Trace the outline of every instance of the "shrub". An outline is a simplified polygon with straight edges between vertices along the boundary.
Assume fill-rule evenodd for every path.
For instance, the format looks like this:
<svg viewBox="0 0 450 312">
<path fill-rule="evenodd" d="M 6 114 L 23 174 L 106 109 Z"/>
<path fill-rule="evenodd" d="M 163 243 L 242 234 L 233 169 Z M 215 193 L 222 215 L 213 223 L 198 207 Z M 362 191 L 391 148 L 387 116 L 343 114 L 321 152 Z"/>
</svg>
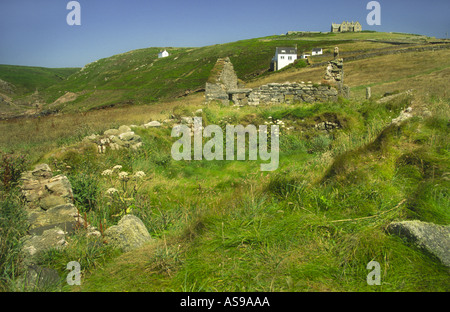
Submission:
<svg viewBox="0 0 450 312">
<path fill-rule="evenodd" d="M 314 137 L 310 143 L 311 149 L 311 151 L 315 153 L 319 152 L 323 152 L 327 150 L 332 142 L 332 139 L 327 135 L 319 135 L 315 137 Z"/>
<path fill-rule="evenodd" d="M 25 234 L 27 230 L 27 216 L 16 194 L 10 193 L 8 197 L 0 201 L 0 291 L 8 291 L 9 283 L 19 272 L 19 266 L 21 259 L 21 252 L 22 246 L 21 239 Z"/>
<path fill-rule="evenodd" d="M 23 155 L 17 156 L 19 155 L 4 153 L 0 152 L 0 190 L 8 192 L 18 183 L 21 176 L 22 172 L 26 170 L 29 164 L 28 158 Z"/>
<path fill-rule="evenodd" d="M 97 198 L 99 191 L 99 184 L 98 180 L 95 176 L 91 174 L 80 173 L 78 174 L 69 175 L 68 177 L 71 183 L 74 199 L 75 204 L 81 212 L 87 212 L 93 210 L 97 207 Z"/>
</svg>

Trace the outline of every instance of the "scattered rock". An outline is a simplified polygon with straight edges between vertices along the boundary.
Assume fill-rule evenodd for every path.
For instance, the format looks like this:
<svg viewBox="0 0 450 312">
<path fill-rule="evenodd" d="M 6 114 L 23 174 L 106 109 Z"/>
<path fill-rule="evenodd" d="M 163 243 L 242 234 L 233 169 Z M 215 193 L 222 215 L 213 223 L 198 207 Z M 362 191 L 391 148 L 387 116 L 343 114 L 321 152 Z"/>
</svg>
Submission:
<svg viewBox="0 0 450 312">
<path fill-rule="evenodd" d="M 194 123 L 194 121 L 193 117 L 181 117 L 181 121 L 183 124 L 187 124 L 189 125 Z"/>
<path fill-rule="evenodd" d="M 119 221 L 118 225 L 112 226 L 105 230 L 104 235 L 105 240 L 110 244 L 120 249 L 125 252 L 133 250 L 140 247 L 147 242 L 151 240 L 151 236 L 145 226 L 140 219 L 133 215 L 126 215 Z"/>
<path fill-rule="evenodd" d="M 134 133 L 129 126 L 122 126 L 117 129 L 111 129 L 107 130 L 101 135 L 92 135 L 84 138 L 83 140 L 97 144 L 97 149 L 99 153 L 105 153 L 108 147 L 112 150 L 118 150 L 122 148 L 129 148 L 136 149 L 143 145 L 142 144 L 140 136 Z"/>
<path fill-rule="evenodd" d="M 450 226 L 445 226 L 419 221 L 404 221 L 402 222 L 395 222 L 390 224 L 387 228 L 388 232 L 405 238 L 414 243 L 419 247 L 425 250 L 438 258 L 445 266 L 450 267 Z"/>
</svg>

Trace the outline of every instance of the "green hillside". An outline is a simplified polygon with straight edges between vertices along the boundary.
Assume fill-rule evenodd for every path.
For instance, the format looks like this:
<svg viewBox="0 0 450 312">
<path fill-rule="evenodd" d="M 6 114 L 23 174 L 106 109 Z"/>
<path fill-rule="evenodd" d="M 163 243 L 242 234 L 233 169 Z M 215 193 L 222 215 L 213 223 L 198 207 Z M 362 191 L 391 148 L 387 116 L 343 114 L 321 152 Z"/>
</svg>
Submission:
<svg viewBox="0 0 450 312">
<path fill-rule="evenodd" d="M 42 90 L 59 83 L 65 80 L 69 76 L 79 70 L 78 68 L 55 68 L 33 67 L 26 66 L 4 65 L 0 65 L 0 79 L 14 85 L 14 94 L 21 95 L 33 92 L 37 90 L 42 91 Z"/>
<path fill-rule="evenodd" d="M 276 47 L 283 46 L 297 46 L 299 53 L 311 51 L 313 47 L 321 47 L 325 49 L 325 53 L 331 53 L 335 45 L 367 42 L 365 46 L 361 47 L 362 51 L 382 47 L 396 47 L 388 42 L 395 42 L 402 41 L 416 44 L 425 42 L 424 36 L 420 36 L 400 34 L 367 33 L 353 34 L 334 34 L 309 33 L 279 36 L 273 36 L 246 40 L 197 48 L 167 48 L 171 55 L 166 58 L 158 59 L 157 55 L 161 48 L 149 48 L 136 50 L 102 59 L 89 64 L 66 80 L 47 89 L 46 100 L 48 105 L 67 92 L 75 92 L 81 95 L 77 100 L 57 109 L 70 110 L 76 109 L 86 110 L 97 107 L 110 106 L 121 104 L 146 104 L 161 100 L 165 100 L 185 95 L 192 92 L 202 90 L 217 59 L 223 57 L 230 57 L 239 78 L 245 81 L 268 74 L 270 63 Z"/>
<path fill-rule="evenodd" d="M 158 101 L 177 98 L 193 92 L 204 90 L 204 86 L 217 59 L 223 57 L 230 57 L 239 78 L 245 82 L 264 76 L 271 76 L 270 63 L 276 47 L 283 46 L 297 46 L 299 53 L 310 52 L 312 48 L 320 47 L 324 49 L 325 56 L 316 58 L 316 62 L 323 62 L 330 58 L 336 44 L 342 47 L 341 51 L 350 53 L 354 56 L 368 51 L 394 49 L 401 43 L 403 46 L 425 44 L 431 39 L 423 36 L 407 34 L 362 32 L 338 34 L 324 33 L 299 33 L 288 35 L 271 36 L 197 48 L 167 48 L 171 55 L 166 58 L 158 59 L 157 55 L 161 48 L 154 47 L 136 50 L 95 61 L 81 69 L 71 68 L 53 69 L 49 68 L 0 65 L 0 79 L 12 84 L 16 87 L 16 94 L 21 96 L 39 90 L 39 97 L 22 97 L 17 104 L 25 110 L 35 106 L 36 102 L 46 104 L 39 109 L 46 111 L 85 111 L 97 108 L 132 104 L 136 105 L 153 103 Z M 67 93 L 75 93 L 69 100 L 55 101 Z M 18 113 L 18 107 L 13 113 Z"/>
</svg>

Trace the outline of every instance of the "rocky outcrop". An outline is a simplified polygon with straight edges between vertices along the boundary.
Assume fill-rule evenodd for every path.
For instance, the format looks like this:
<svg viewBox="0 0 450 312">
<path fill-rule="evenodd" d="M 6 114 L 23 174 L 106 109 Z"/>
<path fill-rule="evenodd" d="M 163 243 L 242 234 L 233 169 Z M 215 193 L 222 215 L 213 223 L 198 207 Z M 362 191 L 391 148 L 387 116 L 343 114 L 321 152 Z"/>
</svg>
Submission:
<svg viewBox="0 0 450 312">
<path fill-rule="evenodd" d="M 437 224 L 418 221 L 405 221 L 401 222 L 395 222 L 390 224 L 387 228 L 387 232 L 406 238 L 406 239 L 438 258 L 445 266 L 450 267 L 450 226 L 435 225 Z"/>
<path fill-rule="evenodd" d="M 118 223 L 117 225 L 109 227 L 104 233 L 104 237 L 107 243 L 125 252 L 127 252 L 138 248 L 152 239 L 147 229 L 140 219 L 133 215 L 125 215 Z"/>
</svg>

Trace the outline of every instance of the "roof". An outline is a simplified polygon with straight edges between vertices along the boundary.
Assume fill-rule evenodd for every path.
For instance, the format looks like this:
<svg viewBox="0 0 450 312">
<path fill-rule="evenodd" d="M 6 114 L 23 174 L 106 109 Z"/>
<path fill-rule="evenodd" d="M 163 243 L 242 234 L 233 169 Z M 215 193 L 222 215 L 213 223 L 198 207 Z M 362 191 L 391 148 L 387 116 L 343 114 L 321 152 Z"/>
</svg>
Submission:
<svg viewBox="0 0 450 312">
<path fill-rule="evenodd" d="M 313 47 L 312 52 L 317 52 L 322 51 L 322 48 L 314 48 Z"/>
<path fill-rule="evenodd" d="M 297 54 L 297 48 L 295 47 L 277 47 L 276 49 L 276 53 L 279 54 Z"/>
</svg>

